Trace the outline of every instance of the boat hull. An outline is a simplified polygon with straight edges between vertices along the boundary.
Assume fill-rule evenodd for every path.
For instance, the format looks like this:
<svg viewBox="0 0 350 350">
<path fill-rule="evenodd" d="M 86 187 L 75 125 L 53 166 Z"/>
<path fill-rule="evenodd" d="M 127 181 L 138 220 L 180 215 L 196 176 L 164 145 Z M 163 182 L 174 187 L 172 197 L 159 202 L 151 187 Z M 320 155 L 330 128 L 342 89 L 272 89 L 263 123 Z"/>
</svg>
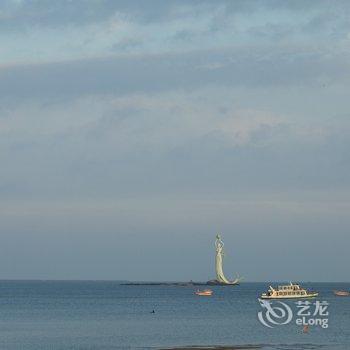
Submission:
<svg viewBox="0 0 350 350">
<path fill-rule="evenodd" d="M 311 293 L 307 295 L 303 295 L 287 296 L 261 296 L 260 299 L 295 299 L 306 299 L 318 297 L 319 293 Z"/>
<path fill-rule="evenodd" d="M 206 289 L 202 290 L 197 289 L 199 290 L 195 291 L 195 294 L 199 296 L 211 296 L 213 293 L 214 292 L 210 289 Z"/>
<path fill-rule="evenodd" d="M 198 296 L 212 296 L 212 293 L 194 293 Z"/>
<path fill-rule="evenodd" d="M 337 296 L 344 297 L 348 297 L 350 296 L 350 292 L 344 291 L 334 291 L 334 294 Z"/>
</svg>

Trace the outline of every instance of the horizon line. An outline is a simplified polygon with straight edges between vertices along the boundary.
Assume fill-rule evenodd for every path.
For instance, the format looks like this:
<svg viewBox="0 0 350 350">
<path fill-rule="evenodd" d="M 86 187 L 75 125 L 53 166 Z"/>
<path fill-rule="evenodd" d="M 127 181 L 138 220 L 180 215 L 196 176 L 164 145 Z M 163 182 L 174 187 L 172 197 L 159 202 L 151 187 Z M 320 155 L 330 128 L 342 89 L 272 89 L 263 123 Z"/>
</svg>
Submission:
<svg viewBox="0 0 350 350">
<path fill-rule="evenodd" d="M 0 278 L 0 282 L 7 282 L 5 281 L 14 282 L 26 282 L 24 281 L 33 282 L 44 282 L 48 281 L 57 282 L 109 282 L 132 283 L 192 283 L 205 283 L 208 281 L 196 281 L 192 280 L 188 281 L 178 281 L 172 280 L 168 281 L 164 280 L 136 280 L 114 279 L 79 279 L 81 278 L 74 279 L 46 278 Z M 324 280 L 320 281 L 312 280 L 266 280 L 262 281 L 246 280 L 239 284 L 252 283 L 287 283 L 291 282 L 298 283 L 296 282 L 305 283 L 350 283 L 350 281 L 334 281 Z"/>
</svg>

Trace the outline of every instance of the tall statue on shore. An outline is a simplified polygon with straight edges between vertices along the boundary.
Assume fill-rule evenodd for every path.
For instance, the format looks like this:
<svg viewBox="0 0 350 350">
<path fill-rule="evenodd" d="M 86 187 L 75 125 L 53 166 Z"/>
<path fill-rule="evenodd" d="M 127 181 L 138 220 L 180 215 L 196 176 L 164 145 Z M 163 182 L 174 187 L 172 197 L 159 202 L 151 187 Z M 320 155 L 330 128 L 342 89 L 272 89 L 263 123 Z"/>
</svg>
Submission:
<svg viewBox="0 0 350 350">
<path fill-rule="evenodd" d="M 224 252 L 223 250 L 224 244 L 222 240 L 220 235 L 218 234 L 216 237 L 215 245 L 216 251 L 216 258 L 215 262 L 216 272 L 216 280 L 214 281 L 208 281 L 214 284 L 235 285 L 239 284 L 241 280 L 241 279 L 238 275 L 237 278 L 232 281 L 228 280 L 225 276 L 223 270 L 223 260 Z"/>
</svg>

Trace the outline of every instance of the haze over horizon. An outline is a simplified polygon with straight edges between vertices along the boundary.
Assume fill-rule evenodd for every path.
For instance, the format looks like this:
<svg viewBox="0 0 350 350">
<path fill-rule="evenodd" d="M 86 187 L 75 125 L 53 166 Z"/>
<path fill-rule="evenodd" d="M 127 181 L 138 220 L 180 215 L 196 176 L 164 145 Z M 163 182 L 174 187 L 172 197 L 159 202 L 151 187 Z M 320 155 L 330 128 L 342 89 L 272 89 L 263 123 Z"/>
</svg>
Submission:
<svg viewBox="0 0 350 350">
<path fill-rule="evenodd" d="M 156 1 L 31 1 L 5 0 L 0 3 L 0 227 L 0 279 L 84 279 L 202 281 L 214 278 L 214 240 L 217 233 L 222 233 L 226 253 L 224 269 L 228 278 L 238 273 L 250 281 L 349 281 L 350 211 L 350 26 L 348 1 Z"/>
</svg>

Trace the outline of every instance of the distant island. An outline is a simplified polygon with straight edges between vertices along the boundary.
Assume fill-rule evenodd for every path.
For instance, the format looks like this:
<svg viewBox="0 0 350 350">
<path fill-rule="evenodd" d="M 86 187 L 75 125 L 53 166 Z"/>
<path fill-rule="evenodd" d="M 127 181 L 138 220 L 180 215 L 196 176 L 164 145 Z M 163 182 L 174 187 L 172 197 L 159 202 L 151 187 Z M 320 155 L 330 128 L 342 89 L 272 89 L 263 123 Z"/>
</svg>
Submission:
<svg viewBox="0 0 350 350">
<path fill-rule="evenodd" d="M 213 285 L 232 286 L 232 285 L 224 283 L 220 283 L 215 280 L 210 280 L 212 281 L 204 282 L 192 282 L 194 281 L 186 282 L 131 282 L 121 283 L 121 285 L 138 286 L 189 286 L 198 286 Z"/>
</svg>

